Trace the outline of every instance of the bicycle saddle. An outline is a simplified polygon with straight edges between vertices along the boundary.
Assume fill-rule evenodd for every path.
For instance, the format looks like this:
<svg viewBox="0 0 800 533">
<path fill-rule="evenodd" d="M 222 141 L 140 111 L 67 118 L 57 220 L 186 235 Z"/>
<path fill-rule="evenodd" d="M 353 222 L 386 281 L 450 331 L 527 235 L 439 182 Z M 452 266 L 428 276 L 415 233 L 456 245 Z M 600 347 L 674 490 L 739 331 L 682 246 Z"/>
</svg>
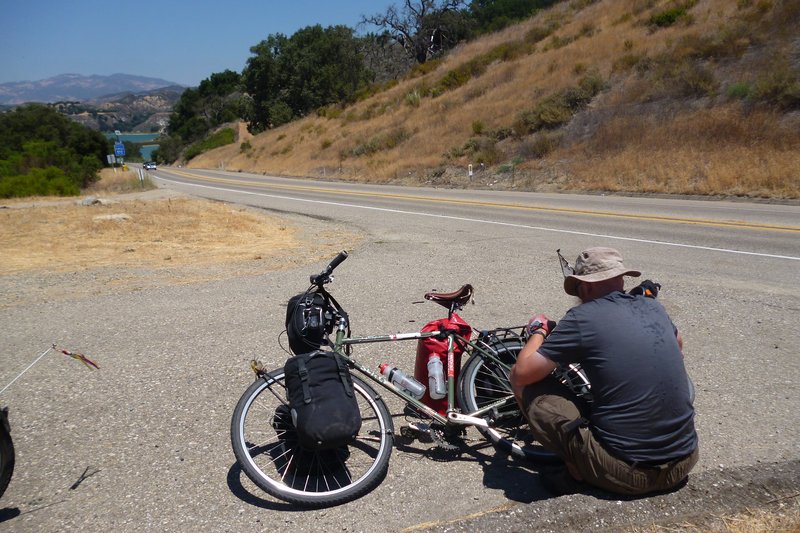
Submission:
<svg viewBox="0 0 800 533">
<path fill-rule="evenodd" d="M 461 307 L 470 301 L 473 295 L 473 288 L 470 284 L 466 284 L 456 291 L 448 293 L 444 293 L 430 292 L 425 294 L 424 298 L 439 304 L 449 309 L 454 302 L 457 306 Z"/>
</svg>

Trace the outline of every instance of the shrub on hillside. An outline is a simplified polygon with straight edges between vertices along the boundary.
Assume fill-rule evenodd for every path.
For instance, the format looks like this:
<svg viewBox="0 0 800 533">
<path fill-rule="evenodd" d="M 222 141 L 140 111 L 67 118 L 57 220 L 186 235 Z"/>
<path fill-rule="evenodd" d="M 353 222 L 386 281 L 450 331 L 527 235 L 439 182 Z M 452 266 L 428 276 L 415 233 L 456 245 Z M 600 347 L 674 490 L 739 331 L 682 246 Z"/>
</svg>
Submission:
<svg viewBox="0 0 800 533">
<path fill-rule="evenodd" d="M 771 105 L 783 110 L 800 109 L 800 68 L 793 68 L 785 58 L 778 58 L 773 62 L 765 75 L 757 80 L 754 87 L 752 96 L 757 101 Z"/>
<path fill-rule="evenodd" d="M 546 26 L 535 26 L 526 32 L 524 39 L 528 44 L 535 44 L 545 39 L 553 33 L 559 27 L 558 24 L 553 24 Z"/>
<path fill-rule="evenodd" d="M 61 169 L 52 166 L 45 168 L 33 168 L 26 174 L 0 177 L 0 198 L 20 198 L 34 196 L 74 196 L 80 194 L 80 189 L 77 184 L 66 175 Z"/>
<path fill-rule="evenodd" d="M 490 50 L 467 61 L 448 71 L 438 82 L 432 90 L 432 95 L 437 96 L 447 91 L 453 90 L 463 85 L 472 79 L 481 76 L 491 64 L 497 61 L 503 62 L 512 60 L 529 53 L 533 52 L 533 46 L 523 41 L 501 43 Z"/>
<path fill-rule="evenodd" d="M 522 142 L 519 149 L 520 156 L 525 159 L 541 159 L 548 155 L 559 146 L 563 137 L 561 133 L 557 132 L 542 131 L 532 136 L 532 138 Z"/>
<path fill-rule="evenodd" d="M 651 27 L 658 28 L 670 27 L 679 21 L 690 23 L 692 20 L 691 16 L 687 11 L 696 4 L 696 0 L 688 0 L 679 5 L 652 14 L 648 22 Z"/>
<path fill-rule="evenodd" d="M 480 164 L 493 165 L 500 161 L 503 155 L 497 146 L 497 140 L 490 136 L 477 136 L 469 139 L 460 147 L 453 148 L 447 156 L 459 158 L 467 156 L 473 163 Z"/>
<path fill-rule="evenodd" d="M 569 88 L 554 94 L 544 99 L 532 109 L 521 112 L 515 124 L 514 129 L 518 136 L 524 135 L 545 129 L 555 129 L 569 122 L 573 115 L 583 109 L 605 86 L 604 80 L 597 75 L 591 74 L 582 78 L 577 86 Z"/>
<path fill-rule="evenodd" d="M 380 133 L 368 139 L 360 141 L 351 149 L 340 154 L 342 158 L 368 156 L 381 151 L 393 149 L 410 137 L 410 135 L 404 128 L 396 128 L 398 129 Z"/>
<path fill-rule="evenodd" d="M 703 35 L 695 33 L 685 35 L 679 39 L 675 46 L 675 54 L 681 57 L 687 57 L 703 59 L 720 59 L 730 57 L 739 57 L 746 51 L 751 42 L 748 29 L 744 24 L 732 24 L 711 35 Z"/>
<path fill-rule="evenodd" d="M 230 128 L 224 128 L 201 141 L 190 146 L 186 151 L 185 158 L 189 160 L 204 152 L 226 145 L 231 144 L 235 141 L 235 132 Z"/>
<path fill-rule="evenodd" d="M 743 82 L 739 82 L 730 85 L 727 90 L 726 93 L 729 98 L 740 99 L 748 99 L 752 95 L 753 91 L 752 87 L 749 83 Z"/>
<path fill-rule="evenodd" d="M 667 52 L 655 58 L 645 58 L 635 65 L 637 73 L 651 82 L 650 92 L 641 94 L 643 100 L 652 97 L 661 98 L 665 97 L 694 98 L 715 95 L 719 87 L 719 83 L 711 69 L 702 61 Z"/>
</svg>

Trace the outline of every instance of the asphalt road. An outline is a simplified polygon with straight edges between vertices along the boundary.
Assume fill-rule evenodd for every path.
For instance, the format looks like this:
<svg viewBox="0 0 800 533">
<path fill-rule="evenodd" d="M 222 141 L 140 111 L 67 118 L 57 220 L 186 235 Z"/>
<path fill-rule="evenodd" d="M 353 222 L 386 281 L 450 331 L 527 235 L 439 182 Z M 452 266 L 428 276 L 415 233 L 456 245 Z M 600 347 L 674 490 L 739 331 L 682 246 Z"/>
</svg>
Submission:
<svg viewBox="0 0 800 533">
<path fill-rule="evenodd" d="M 309 274 L 320 271 L 323 262 L 261 276 L 48 302 L 0 309 L 4 334 L 3 377 L 22 367 L 54 342 L 94 355 L 102 371 L 86 372 L 67 359 L 49 358 L 0 398 L 11 407 L 11 425 L 18 452 L 15 476 L 0 505 L 0 531 L 387 531 L 431 527 L 472 515 L 491 516 L 493 511 L 528 513 L 527 528 L 558 528 L 559 513 L 592 513 L 610 503 L 588 495 L 559 508 L 538 483 L 535 466 L 510 462 L 498 456 L 471 430 L 468 450 L 457 456 L 440 456 L 425 443 L 400 443 L 393 452 L 388 477 L 376 490 L 356 502 L 333 509 L 299 512 L 267 496 L 241 475 L 230 448 L 228 433 L 232 408 L 253 377 L 247 363 L 255 355 L 267 366 L 281 366 L 286 356 L 277 346 L 287 298 L 305 288 Z M 800 390 L 800 206 L 777 204 L 377 187 L 182 169 L 158 169 L 159 185 L 191 194 L 264 208 L 305 224 L 308 233 L 335 240 L 338 228 L 364 235 L 340 245 L 352 254 L 338 269 L 331 291 L 350 312 L 354 335 L 414 331 L 440 314 L 438 306 L 418 303 L 429 289 L 452 290 L 469 281 L 476 289 L 475 303 L 461 315 L 478 328 L 522 324 L 536 311 L 559 318 L 575 301 L 563 293 L 555 249 L 571 260 L 586 246 L 605 245 L 621 249 L 627 265 L 664 284 L 660 298 L 684 336 L 687 367 L 697 387 L 697 426 L 703 448 L 696 478 L 724 469 L 751 469 L 761 464 L 790 462 L 800 458 Z M 414 346 L 397 343 L 382 351 L 361 348 L 355 355 L 370 366 L 388 362 L 413 370 Z M 400 404 L 387 397 L 397 428 L 404 423 Z M 483 520 L 479 529 L 508 530 L 508 526 Z M 619 503 L 618 513 L 637 513 L 637 507 Z"/>
</svg>

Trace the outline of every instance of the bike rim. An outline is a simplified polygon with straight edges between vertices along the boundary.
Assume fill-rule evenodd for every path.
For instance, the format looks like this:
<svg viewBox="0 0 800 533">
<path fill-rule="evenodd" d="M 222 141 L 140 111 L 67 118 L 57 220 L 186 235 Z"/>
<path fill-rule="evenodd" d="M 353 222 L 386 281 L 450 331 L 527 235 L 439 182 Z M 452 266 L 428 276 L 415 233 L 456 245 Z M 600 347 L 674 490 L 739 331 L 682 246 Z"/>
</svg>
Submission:
<svg viewBox="0 0 800 533">
<path fill-rule="evenodd" d="M 537 442 L 519 408 L 515 400 L 489 414 L 493 421 L 492 427 L 481 430 L 498 448 L 516 457 L 544 461 L 551 460 L 554 456 Z M 466 410 L 475 411 L 512 395 L 506 368 L 490 360 L 481 358 L 474 366 L 466 369 L 464 385 L 470 384 L 471 390 L 465 391 Z"/>
</svg>

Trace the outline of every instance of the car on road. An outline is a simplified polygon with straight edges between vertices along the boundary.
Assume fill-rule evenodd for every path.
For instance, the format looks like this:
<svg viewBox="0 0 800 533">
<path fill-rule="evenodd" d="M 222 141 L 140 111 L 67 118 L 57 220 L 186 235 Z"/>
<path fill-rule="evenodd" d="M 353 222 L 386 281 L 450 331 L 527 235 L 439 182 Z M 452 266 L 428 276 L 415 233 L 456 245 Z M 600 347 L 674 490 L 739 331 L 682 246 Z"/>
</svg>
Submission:
<svg viewBox="0 0 800 533">
<path fill-rule="evenodd" d="M 156 170 L 157 168 L 156 163 L 154 162 L 145 162 L 143 167 L 144 167 L 145 170 Z"/>
</svg>

